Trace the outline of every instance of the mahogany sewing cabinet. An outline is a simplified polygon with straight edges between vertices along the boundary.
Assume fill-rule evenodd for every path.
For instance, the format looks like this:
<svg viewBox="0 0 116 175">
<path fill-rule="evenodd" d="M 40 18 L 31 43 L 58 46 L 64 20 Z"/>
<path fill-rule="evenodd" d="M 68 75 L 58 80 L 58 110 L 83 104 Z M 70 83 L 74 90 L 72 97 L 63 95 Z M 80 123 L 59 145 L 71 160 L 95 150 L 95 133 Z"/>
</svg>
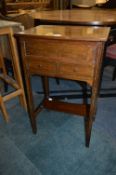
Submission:
<svg viewBox="0 0 116 175">
<path fill-rule="evenodd" d="M 89 146 L 90 139 L 93 120 L 96 112 L 97 100 L 98 93 L 99 89 L 100 75 L 101 68 L 105 43 L 107 40 L 109 34 L 110 28 L 106 27 L 67 26 L 49 26 L 43 25 L 45 26 L 38 26 L 22 32 L 16 34 L 15 36 L 17 40 L 18 47 L 20 55 L 20 58 L 24 80 L 26 97 L 27 97 L 28 110 L 31 123 L 34 134 L 37 132 L 36 120 L 37 112 L 40 112 L 43 107 L 46 108 L 56 110 L 63 112 L 73 113 L 85 118 L 85 130 L 86 146 Z M 90 104 L 82 103 L 84 104 L 78 104 L 68 103 L 58 100 L 49 98 L 49 90 L 48 77 L 60 78 L 85 82 L 91 87 L 91 97 Z M 32 94 L 32 89 L 30 79 L 32 74 L 36 74 L 42 76 L 43 80 L 44 93 L 45 93 L 44 99 L 37 109 L 35 109 Z"/>
</svg>

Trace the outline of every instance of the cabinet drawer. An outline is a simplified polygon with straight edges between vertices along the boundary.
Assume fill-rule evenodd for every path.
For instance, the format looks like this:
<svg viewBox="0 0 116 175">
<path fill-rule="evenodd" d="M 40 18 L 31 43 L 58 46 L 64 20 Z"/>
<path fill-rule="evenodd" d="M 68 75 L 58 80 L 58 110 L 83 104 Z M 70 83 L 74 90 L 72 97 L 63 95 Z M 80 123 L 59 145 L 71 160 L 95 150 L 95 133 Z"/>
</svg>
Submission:
<svg viewBox="0 0 116 175">
<path fill-rule="evenodd" d="M 34 39 L 30 41 L 31 42 L 27 41 L 25 43 L 25 52 L 26 56 L 31 56 L 33 57 L 38 56 L 44 59 L 50 60 L 54 62 L 59 62 L 61 61 L 65 63 L 70 63 L 76 64 L 77 62 L 83 65 L 89 64 L 88 65 L 94 64 L 94 57 L 96 54 L 96 43 L 91 42 L 71 41 L 67 41 L 61 40 L 59 43 L 59 40 L 55 40 L 39 39 Z"/>
<path fill-rule="evenodd" d="M 54 76 L 56 72 L 56 65 L 53 63 L 47 61 L 37 60 L 31 59 L 31 61 L 29 63 L 29 68 L 30 72 L 34 74 L 45 75 L 50 76 Z"/>
<path fill-rule="evenodd" d="M 80 80 L 84 81 L 86 80 L 90 80 L 94 77 L 93 76 L 94 71 L 93 66 L 88 65 L 86 66 L 71 64 L 63 64 L 59 66 L 59 73 L 60 77 L 66 78 L 70 78 L 76 80 Z"/>
</svg>

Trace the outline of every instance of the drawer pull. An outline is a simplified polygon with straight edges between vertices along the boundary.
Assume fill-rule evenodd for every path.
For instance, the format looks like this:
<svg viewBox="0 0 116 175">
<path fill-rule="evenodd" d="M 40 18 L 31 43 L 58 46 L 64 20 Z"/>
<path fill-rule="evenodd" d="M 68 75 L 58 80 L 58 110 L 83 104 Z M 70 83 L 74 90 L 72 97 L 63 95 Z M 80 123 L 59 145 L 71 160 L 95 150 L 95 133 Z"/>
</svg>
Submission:
<svg viewBox="0 0 116 175">
<path fill-rule="evenodd" d="M 74 68 L 73 71 L 73 72 L 77 72 L 78 70 L 78 68 Z"/>
<path fill-rule="evenodd" d="M 40 63 L 38 66 L 39 68 L 43 66 L 41 65 Z"/>
</svg>

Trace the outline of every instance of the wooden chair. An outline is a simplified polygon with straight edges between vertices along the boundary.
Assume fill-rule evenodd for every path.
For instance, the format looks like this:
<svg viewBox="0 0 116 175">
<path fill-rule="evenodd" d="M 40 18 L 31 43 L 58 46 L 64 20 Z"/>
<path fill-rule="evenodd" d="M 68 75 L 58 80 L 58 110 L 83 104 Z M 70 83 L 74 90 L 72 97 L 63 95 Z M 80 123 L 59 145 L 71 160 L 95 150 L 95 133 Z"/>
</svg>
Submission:
<svg viewBox="0 0 116 175">
<path fill-rule="evenodd" d="M 18 57 L 15 45 L 15 42 L 12 35 L 13 35 L 12 29 L 10 28 L 1 28 L 0 31 L 0 37 L 3 36 L 7 36 L 8 41 L 9 45 L 10 52 L 12 57 L 12 62 L 14 73 L 14 79 L 8 75 L 7 76 L 7 71 L 4 63 L 4 59 L 3 54 L 2 47 L 0 47 L 0 67 L 2 70 L 2 72 L 0 74 L 0 80 L 1 80 L 7 83 L 12 86 L 15 90 L 10 93 L 7 94 L 3 96 L 2 95 L 1 91 L 0 93 L 0 106 L 3 116 L 7 123 L 9 121 L 9 117 L 6 109 L 5 102 L 17 96 L 19 96 L 20 104 L 26 108 L 27 108 L 25 97 L 23 86 L 21 75 L 21 73 L 19 63 Z"/>
<path fill-rule="evenodd" d="M 11 21 L 18 22 L 22 24 L 22 27 L 24 27 L 24 29 L 28 29 L 29 28 L 34 27 L 34 22 L 33 18 L 29 15 L 27 11 L 23 10 L 20 10 L 20 14 L 16 14 L 18 15 L 12 17 L 6 16 L 1 14 L 0 19 Z M 5 65 L 7 69 L 7 73 L 9 73 L 13 75 L 13 72 L 11 60 L 10 61 L 9 57 L 5 57 Z M 5 84 L 5 90 L 7 93 L 8 89 L 8 84 Z"/>
</svg>

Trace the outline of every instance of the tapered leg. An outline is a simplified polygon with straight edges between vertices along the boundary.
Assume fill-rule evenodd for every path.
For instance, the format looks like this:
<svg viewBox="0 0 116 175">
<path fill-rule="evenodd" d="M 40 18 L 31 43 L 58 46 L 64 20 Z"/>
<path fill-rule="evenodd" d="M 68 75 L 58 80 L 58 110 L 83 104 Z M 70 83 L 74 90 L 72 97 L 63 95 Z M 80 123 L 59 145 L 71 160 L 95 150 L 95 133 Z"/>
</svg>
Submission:
<svg viewBox="0 0 116 175">
<path fill-rule="evenodd" d="M 33 133 L 36 133 L 37 131 L 36 121 L 36 117 L 34 111 L 34 106 L 33 97 L 31 83 L 30 78 L 30 74 L 27 73 L 24 80 L 25 87 L 25 91 L 27 104 L 27 108 L 31 124 Z"/>
<path fill-rule="evenodd" d="M 42 81 L 43 87 L 45 98 L 49 98 L 49 81 L 48 77 L 44 77 L 46 76 L 42 77 Z"/>
<path fill-rule="evenodd" d="M 36 120 L 35 118 L 30 118 L 32 129 L 33 133 L 36 134 L 37 133 L 37 129 Z"/>
<path fill-rule="evenodd" d="M 89 147 L 90 143 L 91 133 L 92 129 L 92 125 L 93 121 L 92 118 L 85 118 L 85 131 L 86 135 L 85 139 L 87 139 L 85 141 L 86 147 Z"/>
<path fill-rule="evenodd" d="M 60 83 L 60 82 L 59 78 L 55 78 L 56 80 L 57 85 L 61 84 Z"/>
<path fill-rule="evenodd" d="M 89 113 L 90 111 L 88 110 L 91 110 L 87 108 L 86 111 L 86 117 L 84 118 L 85 126 L 85 143 L 86 147 L 89 147 L 90 140 L 92 127 L 92 124 L 90 124 L 90 119 L 87 117 L 89 117 Z M 83 95 L 83 103 L 87 105 L 88 104 L 87 91 L 87 83 L 83 82 L 81 83 Z"/>
</svg>

